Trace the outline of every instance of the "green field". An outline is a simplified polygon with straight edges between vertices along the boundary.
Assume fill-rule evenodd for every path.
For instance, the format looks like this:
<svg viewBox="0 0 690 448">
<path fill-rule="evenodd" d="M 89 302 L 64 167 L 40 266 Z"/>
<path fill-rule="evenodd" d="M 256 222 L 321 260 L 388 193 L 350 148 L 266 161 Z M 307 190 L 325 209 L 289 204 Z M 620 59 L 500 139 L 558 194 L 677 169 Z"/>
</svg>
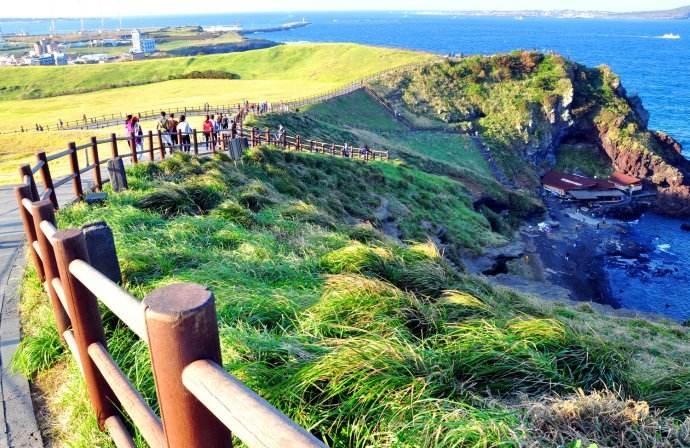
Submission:
<svg viewBox="0 0 690 448">
<path fill-rule="evenodd" d="M 88 66 L 2 68 L 3 80 L 0 84 L 0 130 L 32 129 L 36 123 L 55 125 L 60 118 L 64 121 L 79 119 L 84 115 L 97 116 L 104 114 L 137 113 L 144 110 L 196 106 L 206 103 L 214 105 L 234 104 L 247 100 L 254 102 L 290 100 L 321 94 L 385 69 L 431 58 L 430 55 L 409 51 L 385 49 L 347 44 L 322 44 L 318 45 L 289 45 L 242 53 Z M 118 125 L 114 130 L 65 133 L 33 133 L 0 135 L 0 184 L 13 182 L 18 160 L 34 161 L 32 155 L 41 148 L 50 151 L 61 149 L 71 140 L 86 143 L 90 135 L 105 135 L 122 130 Z M 243 79 L 182 79 L 163 81 L 171 77 L 204 70 L 224 71 L 239 74 Z M 35 95 L 48 96 L 47 98 L 23 99 Z M 116 87 L 142 83 L 138 86 Z M 191 124 L 198 126 L 198 120 Z"/>
<path fill-rule="evenodd" d="M 191 72 L 222 71 L 237 74 L 244 80 L 271 80 L 330 83 L 343 84 L 386 69 L 431 58 L 430 55 L 411 51 L 377 48 L 351 44 L 307 44 L 303 45 L 287 45 L 249 52 L 192 57 L 186 57 L 113 64 L 105 64 L 80 66 L 44 67 L 2 67 L 2 83 L 0 87 L 0 100 L 27 99 L 97 91 L 117 87 L 146 84 L 169 80 Z"/>
<path fill-rule="evenodd" d="M 239 167 L 222 157 L 195 159 L 179 155 L 158 165 L 142 164 L 129 170 L 130 191 L 110 195 L 105 205 L 78 204 L 58 212 L 61 228 L 103 220 L 112 227 L 127 288 L 140 298 L 155 288 L 175 282 L 197 282 L 210 287 L 216 296 L 224 367 L 333 448 L 365 447 L 408 448 L 558 446 L 683 446 L 687 440 L 688 384 L 688 329 L 677 325 L 603 316 L 586 304 L 578 306 L 536 300 L 493 287 L 448 265 L 448 255 L 505 241 L 491 230 L 490 220 L 475 210 L 464 184 L 396 163 L 359 161 L 263 148 L 250 150 Z M 22 308 L 24 338 L 14 366 L 32 377 L 45 400 L 44 418 L 53 447 L 111 447 L 107 437 L 98 431 L 76 366 L 57 337 L 47 299 L 34 273 L 25 280 Z M 109 315 L 107 320 L 108 348 L 125 373 L 155 408 L 154 386 L 146 345 Z M 429 228 L 446 227 L 447 236 L 442 248 L 428 239 Z M 397 228 L 399 239 L 382 234 L 383 223 Z"/>
</svg>

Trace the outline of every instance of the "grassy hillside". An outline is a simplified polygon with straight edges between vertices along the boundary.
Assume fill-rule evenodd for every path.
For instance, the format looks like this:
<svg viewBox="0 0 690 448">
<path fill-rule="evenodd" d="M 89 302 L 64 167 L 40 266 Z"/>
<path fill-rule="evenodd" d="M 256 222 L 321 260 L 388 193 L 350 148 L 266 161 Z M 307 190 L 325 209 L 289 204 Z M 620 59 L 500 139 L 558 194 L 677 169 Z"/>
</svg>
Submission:
<svg viewBox="0 0 690 448">
<path fill-rule="evenodd" d="M 224 366 L 332 447 L 470 447 L 577 446 L 576 441 L 604 446 L 681 446 L 688 442 L 688 382 L 688 329 L 669 324 L 608 317 L 595 313 L 590 307 L 541 302 L 493 288 L 452 268 L 429 238 L 438 224 L 447 226 L 445 246 L 467 251 L 500 240 L 485 217 L 473 210 L 468 189 L 455 181 L 391 163 L 365 163 L 319 155 L 286 153 L 263 148 L 248 152 L 240 168 L 222 158 L 197 160 L 179 155 L 159 165 L 140 165 L 128 171 L 132 190 L 111 196 L 104 206 L 78 205 L 59 211 L 60 226 L 76 226 L 103 219 L 113 228 L 127 288 L 141 297 L 156 287 L 183 280 L 209 285 L 216 295 Z M 97 431 L 73 362 L 60 346 L 37 278 L 31 274 L 25 283 L 22 313 L 26 334 L 14 365 L 35 378 L 47 401 L 51 434 L 58 446 L 111 446 Z M 109 315 L 106 320 L 112 354 L 153 405 L 154 388 L 146 347 Z M 381 233 L 392 225 L 398 228 L 402 243 Z"/>
<path fill-rule="evenodd" d="M 193 57 L 171 58 L 164 61 L 156 60 L 100 65 L 51 67 L 10 67 L 2 69 L 3 82 L 0 86 L 0 100 L 28 99 L 97 91 L 111 88 L 154 83 L 178 78 L 191 72 L 218 71 L 235 74 L 246 80 L 294 80 L 342 84 L 387 69 L 430 58 L 432 56 L 411 51 L 377 48 L 351 44 L 306 44 L 302 45 L 288 45 L 248 52 Z"/>
<path fill-rule="evenodd" d="M 396 119 L 392 113 L 364 91 L 358 91 L 352 94 L 331 100 L 321 104 L 307 107 L 298 112 L 258 117 L 252 123 L 262 128 L 266 126 L 274 128 L 281 124 L 291 131 L 307 138 L 322 139 L 327 141 L 348 142 L 358 145 L 365 143 L 377 148 L 385 148 L 391 151 L 392 156 L 401 159 L 430 172 L 459 178 L 465 185 L 480 184 L 479 190 L 492 189 L 495 183 L 485 160 L 473 139 L 456 131 L 422 130 L 410 129 L 402 122 Z"/>
</svg>

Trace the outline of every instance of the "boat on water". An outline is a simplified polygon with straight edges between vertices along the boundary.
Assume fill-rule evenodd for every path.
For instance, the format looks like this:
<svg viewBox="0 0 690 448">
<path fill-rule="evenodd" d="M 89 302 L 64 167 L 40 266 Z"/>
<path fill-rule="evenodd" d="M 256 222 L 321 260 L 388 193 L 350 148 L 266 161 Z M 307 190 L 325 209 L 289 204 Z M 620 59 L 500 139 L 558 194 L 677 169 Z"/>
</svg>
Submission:
<svg viewBox="0 0 690 448">
<path fill-rule="evenodd" d="M 682 37 L 678 34 L 671 33 L 667 33 L 661 36 L 662 39 L 669 39 L 676 40 L 681 38 Z"/>
</svg>

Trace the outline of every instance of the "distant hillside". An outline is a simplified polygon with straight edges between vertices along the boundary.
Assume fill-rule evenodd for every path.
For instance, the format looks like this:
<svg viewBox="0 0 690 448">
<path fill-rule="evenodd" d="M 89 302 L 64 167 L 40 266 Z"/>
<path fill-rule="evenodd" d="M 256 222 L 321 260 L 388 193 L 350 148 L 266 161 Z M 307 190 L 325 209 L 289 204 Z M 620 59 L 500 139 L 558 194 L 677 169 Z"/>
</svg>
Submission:
<svg viewBox="0 0 690 448">
<path fill-rule="evenodd" d="M 553 10 L 525 10 L 495 11 L 479 10 L 455 11 L 444 13 L 433 13 L 435 12 L 423 13 L 428 15 L 441 14 L 475 16 L 518 17 L 539 17 L 564 18 L 616 19 L 660 20 L 685 20 L 690 18 L 690 5 L 668 10 L 628 12 L 589 11 L 565 9 Z"/>
</svg>

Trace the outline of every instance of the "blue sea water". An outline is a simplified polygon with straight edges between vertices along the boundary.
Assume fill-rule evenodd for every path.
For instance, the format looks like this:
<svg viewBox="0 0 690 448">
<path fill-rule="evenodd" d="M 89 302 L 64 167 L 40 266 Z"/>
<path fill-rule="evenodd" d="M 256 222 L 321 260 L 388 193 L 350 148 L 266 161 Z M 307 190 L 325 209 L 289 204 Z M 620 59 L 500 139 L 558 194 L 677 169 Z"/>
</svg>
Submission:
<svg viewBox="0 0 690 448">
<path fill-rule="evenodd" d="M 488 54 L 519 49 L 553 50 L 586 65 L 608 64 L 619 74 L 628 93 L 638 93 L 651 114 L 650 127 L 668 132 L 690 150 L 690 21 L 626 21 L 528 18 L 519 21 L 514 18 L 475 18 L 446 15 L 424 15 L 397 12 L 393 13 L 358 13 L 230 14 L 132 18 L 96 20 L 85 20 L 85 29 L 104 29 L 190 25 L 229 25 L 240 24 L 246 28 L 272 26 L 304 18 L 312 23 L 308 27 L 282 32 L 254 35 L 282 42 L 352 42 L 423 50 L 439 53 Z M 678 230 L 682 222 L 648 214 L 632 227 L 631 238 L 654 247 L 646 270 L 632 268 L 614 260 L 607 264 L 613 296 L 623 307 L 659 313 L 681 320 L 690 319 L 690 259 L 686 255 L 690 247 L 690 234 Z M 3 33 L 46 33 L 50 26 L 49 20 L 31 21 L 0 21 Z M 74 32 L 81 28 L 80 20 L 58 20 L 55 25 L 58 32 Z M 667 33 L 679 34 L 681 39 L 673 40 L 660 38 Z"/>
</svg>

